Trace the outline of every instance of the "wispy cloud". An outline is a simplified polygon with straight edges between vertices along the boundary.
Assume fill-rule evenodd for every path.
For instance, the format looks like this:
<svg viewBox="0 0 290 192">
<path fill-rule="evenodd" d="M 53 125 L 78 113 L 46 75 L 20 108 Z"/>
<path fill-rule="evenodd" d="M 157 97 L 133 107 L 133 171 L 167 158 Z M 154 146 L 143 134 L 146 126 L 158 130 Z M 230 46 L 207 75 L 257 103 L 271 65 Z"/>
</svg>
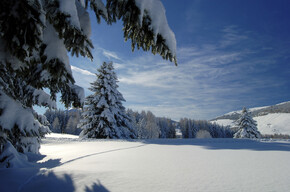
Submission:
<svg viewBox="0 0 290 192">
<path fill-rule="evenodd" d="M 118 60 L 123 60 L 114 52 L 103 49 L 102 51 L 104 52 L 102 52 L 104 56 L 105 56 L 109 59 L 113 59 L 111 58 Z"/>
<path fill-rule="evenodd" d="M 90 75 L 94 76 L 95 74 L 87 70 L 82 69 L 75 66 L 71 65 L 72 72 L 73 71 L 77 73 L 80 73 L 84 75 Z"/>
<path fill-rule="evenodd" d="M 220 46 L 223 48 L 236 44 L 249 38 L 248 37 L 248 36 L 242 33 L 239 30 L 237 26 L 231 25 L 233 26 L 227 26 L 222 29 L 223 35 L 223 37 L 220 42 Z"/>
<path fill-rule="evenodd" d="M 284 82 L 276 80 L 271 74 L 266 78 L 260 74 L 270 73 L 280 55 L 264 55 L 259 51 L 270 51 L 268 50 L 257 50 L 248 45 L 246 49 L 238 42 L 245 41 L 245 43 L 254 41 L 250 36 L 246 36 L 242 30 L 235 26 L 227 26 L 222 30 L 220 36 L 215 43 L 209 44 L 201 44 L 196 46 L 180 47 L 178 49 L 179 66 L 175 67 L 172 63 L 165 61 L 158 56 L 154 56 L 150 53 L 145 53 L 140 56 L 125 59 L 121 57 L 117 53 L 98 48 L 104 56 L 114 59 L 114 64 L 119 80 L 119 89 L 127 101 L 124 106 L 137 110 L 150 110 L 158 116 L 166 116 L 177 120 L 182 117 L 186 117 L 198 119 L 209 119 L 230 111 L 239 109 L 243 106 L 255 105 L 258 100 L 262 100 L 266 90 L 283 86 Z M 95 80 L 95 76 L 90 72 L 77 67 L 72 67 L 75 78 L 78 84 L 87 88 Z"/>
<path fill-rule="evenodd" d="M 86 90 L 90 87 L 90 83 L 91 83 L 96 80 L 94 79 L 96 78 L 95 74 L 87 70 L 71 65 L 72 70 L 74 79 L 75 79 L 77 85 L 82 86 L 84 88 L 85 88 L 86 93 L 88 93 L 88 90 Z"/>
<path fill-rule="evenodd" d="M 266 56 L 262 56 L 256 51 L 248 49 L 226 49 L 239 41 L 244 40 L 249 38 L 239 34 L 239 30 L 234 27 L 226 27 L 222 34 L 219 42 L 223 42 L 221 48 L 220 44 L 216 44 L 192 47 L 182 47 L 178 49 L 178 54 L 180 63 L 178 67 L 173 67 L 170 62 L 165 65 L 150 65 L 149 69 L 143 66 L 148 66 L 148 62 L 155 63 L 161 62 L 159 58 L 149 55 L 133 60 L 138 60 L 138 65 L 131 65 L 130 69 L 120 75 L 120 84 L 123 89 L 124 95 L 128 97 L 129 107 L 137 109 L 146 109 L 154 111 L 158 115 L 169 116 L 176 119 L 181 117 L 204 118 L 212 118 L 216 116 L 240 107 L 255 104 L 258 98 L 252 98 L 253 96 L 260 97 L 264 94 L 263 89 L 267 89 L 281 86 L 284 82 L 275 81 L 271 76 L 267 79 L 259 77 L 259 73 L 263 73 L 269 71 L 271 67 L 277 60 Z M 126 62 L 130 65 L 130 60 Z M 146 90 L 140 92 L 136 90 Z"/>
</svg>

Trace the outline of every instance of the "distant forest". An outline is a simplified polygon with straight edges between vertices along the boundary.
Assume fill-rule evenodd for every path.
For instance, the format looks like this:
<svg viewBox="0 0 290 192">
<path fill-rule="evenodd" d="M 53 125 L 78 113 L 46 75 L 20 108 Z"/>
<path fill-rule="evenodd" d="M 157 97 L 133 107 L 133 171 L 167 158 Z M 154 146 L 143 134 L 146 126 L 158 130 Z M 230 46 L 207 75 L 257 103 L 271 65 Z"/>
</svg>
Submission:
<svg viewBox="0 0 290 192">
<path fill-rule="evenodd" d="M 195 120 L 186 118 L 182 118 L 179 122 L 174 121 L 169 118 L 161 117 L 157 117 L 150 111 L 141 111 L 141 113 L 128 109 L 126 112 L 131 119 L 132 120 L 131 124 L 135 127 L 139 139 L 171 138 L 176 138 L 176 129 L 180 129 L 182 134 L 183 138 L 209 137 L 214 138 L 232 138 L 234 133 L 230 128 L 211 123 L 205 120 Z M 47 110 L 44 114 L 50 124 L 49 127 L 52 132 L 59 133 L 64 133 L 78 135 L 80 134 L 81 130 L 78 125 L 81 119 L 81 110 L 77 109 L 73 109 L 71 110 Z"/>
</svg>

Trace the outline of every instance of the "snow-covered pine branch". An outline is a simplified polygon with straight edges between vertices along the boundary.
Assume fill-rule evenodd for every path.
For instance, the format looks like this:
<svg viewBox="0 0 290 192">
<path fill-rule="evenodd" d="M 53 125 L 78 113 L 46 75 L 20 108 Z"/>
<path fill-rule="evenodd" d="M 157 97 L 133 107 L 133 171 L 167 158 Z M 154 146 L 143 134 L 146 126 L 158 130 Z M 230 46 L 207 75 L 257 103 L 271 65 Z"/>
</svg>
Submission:
<svg viewBox="0 0 290 192">
<path fill-rule="evenodd" d="M 105 4 L 100 0 L 2 0 L 0 5 L 0 84 L 1 98 L 10 98 L 10 103 L 22 112 L 30 113 L 28 119 L 32 122 L 22 121 L 26 125 L 18 126 L 15 125 L 16 131 L 8 137 L 2 137 L 5 131 L 9 130 L 0 120 L 0 153 L 2 153 L 3 146 L 10 141 L 14 147 L 18 148 L 12 141 L 19 138 L 19 134 L 26 130 L 22 127 L 29 127 L 33 122 L 38 121 L 32 108 L 33 105 L 38 105 L 55 108 L 56 93 L 61 92 L 61 100 L 67 108 L 72 105 L 75 107 L 82 107 L 84 95 L 82 89 L 74 85 L 75 82 L 72 73 L 67 53 L 77 56 L 81 56 L 93 59 L 91 51 L 93 47 L 90 37 L 91 35 L 91 28 L 88 8 L 95 12 L 96 17 L 99 22 L 102 17 L 107 24 L 111 24 L 117 20 L 123 20 L 125 40 L 131 39 L 133 51 L 135 46 L 146 51 L 150 50 L 154 54 L 158 53 L 164 58 L 177 63 L 176 58 L 176 41 L 173 33 L 168 25 L 165 14 L 165 10 L 160 0 L 107 0 Z M 0 100 L 0 117 L 12 109 Z M 42 91 L 46 88 L 50 91 L 50 96 Z M 32 136 L 42 135 L 33 128 L 35 132 Z M 11 122 L 16 122 L 16 119 L 12 119 Z M 29 137 L 26 132 L 23 136 Z"/>
<path fill-rule="evenodd" d="M 123 28 L 125 40 L 131 39 L 132 49 L 134 52 L 135 47 L 141 48 L 145 51 L 150 51 L 154 54 L 158 53 L 165 59 L 169 60 L 177 64 L 176 53 L 176 43 L 175 36 L 168 24 L 165 13 L 165 9 L 162 4 L 160 0 L 107 0 L 108 22 L 115 22 L 117 18 L 122 20 L 124 28 Z"/>
</svg>

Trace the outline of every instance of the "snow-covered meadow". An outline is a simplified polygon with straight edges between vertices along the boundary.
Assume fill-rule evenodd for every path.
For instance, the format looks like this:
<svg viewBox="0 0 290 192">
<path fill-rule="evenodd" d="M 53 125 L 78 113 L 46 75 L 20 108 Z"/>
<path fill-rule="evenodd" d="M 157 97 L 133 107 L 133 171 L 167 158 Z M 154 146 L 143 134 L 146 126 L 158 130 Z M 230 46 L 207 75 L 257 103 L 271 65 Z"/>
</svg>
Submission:
<svg viewBox="0 0 290 192">
<path fill-rule="evenodd" d="M 29 167 L 21 168 L 0 169 L 0 192 L 13 191 L 103 191 L 146 191 L 150 192 L 157 191 L 175 191 L 282 191 L 290 191 L 290 162 L 290 140 L 255 140 L 233 139 L 167 139 L 145 140 L 79 140 L 76 136 L 68 135 L 50 134 L 43 140 L 40 151 L 41 155 L 29 154 L 29 158 L 32 163 Z"/>
</svg>

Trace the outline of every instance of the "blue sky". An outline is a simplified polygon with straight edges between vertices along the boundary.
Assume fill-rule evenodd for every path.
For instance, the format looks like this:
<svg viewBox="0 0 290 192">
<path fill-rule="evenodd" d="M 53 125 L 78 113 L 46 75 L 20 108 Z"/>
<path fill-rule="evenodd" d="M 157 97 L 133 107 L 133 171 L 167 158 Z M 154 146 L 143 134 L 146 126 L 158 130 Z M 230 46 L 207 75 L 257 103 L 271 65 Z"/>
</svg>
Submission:
<svg viewBox="0 0 290 192">
<path fill-rule="evenodd" d="M 252 107 L 271 105 L 290 100 L 290 23 L 290 1 L 286 0 L 191 0 L 163 0 L 169 25 L 175 34 L 177 42 L 177 50 L 178 68 L 172 63 L 165 61 L 158 55 L 154 56 L 150 52 L 136 51 L 132 53 L 130 41 L 124 42 L 121 22 L 109 26 L 104 23 L 97 24 L 92 13 L 91 15 L 92 25 L 92 39 L 95 47 L 93 51 L 94 59 L 93 63 L 83 58 L 71 58 L 71 64 L 76 82 L 85 88 L 86 96 L 90 93 L 87 89 L 95 78 L 94 73 L 103 61 L 113 61 L 119 81 L 119 90 L 127 101 L 123 103 L 125 107 L 135 110 L 150 110 L 157 116 L 163 116 L 178 120 L 182 117 L 197 119 L 211 119 L 215 117 L 234 110 L 240 110 L 243 106 Z"/>
</svg>

